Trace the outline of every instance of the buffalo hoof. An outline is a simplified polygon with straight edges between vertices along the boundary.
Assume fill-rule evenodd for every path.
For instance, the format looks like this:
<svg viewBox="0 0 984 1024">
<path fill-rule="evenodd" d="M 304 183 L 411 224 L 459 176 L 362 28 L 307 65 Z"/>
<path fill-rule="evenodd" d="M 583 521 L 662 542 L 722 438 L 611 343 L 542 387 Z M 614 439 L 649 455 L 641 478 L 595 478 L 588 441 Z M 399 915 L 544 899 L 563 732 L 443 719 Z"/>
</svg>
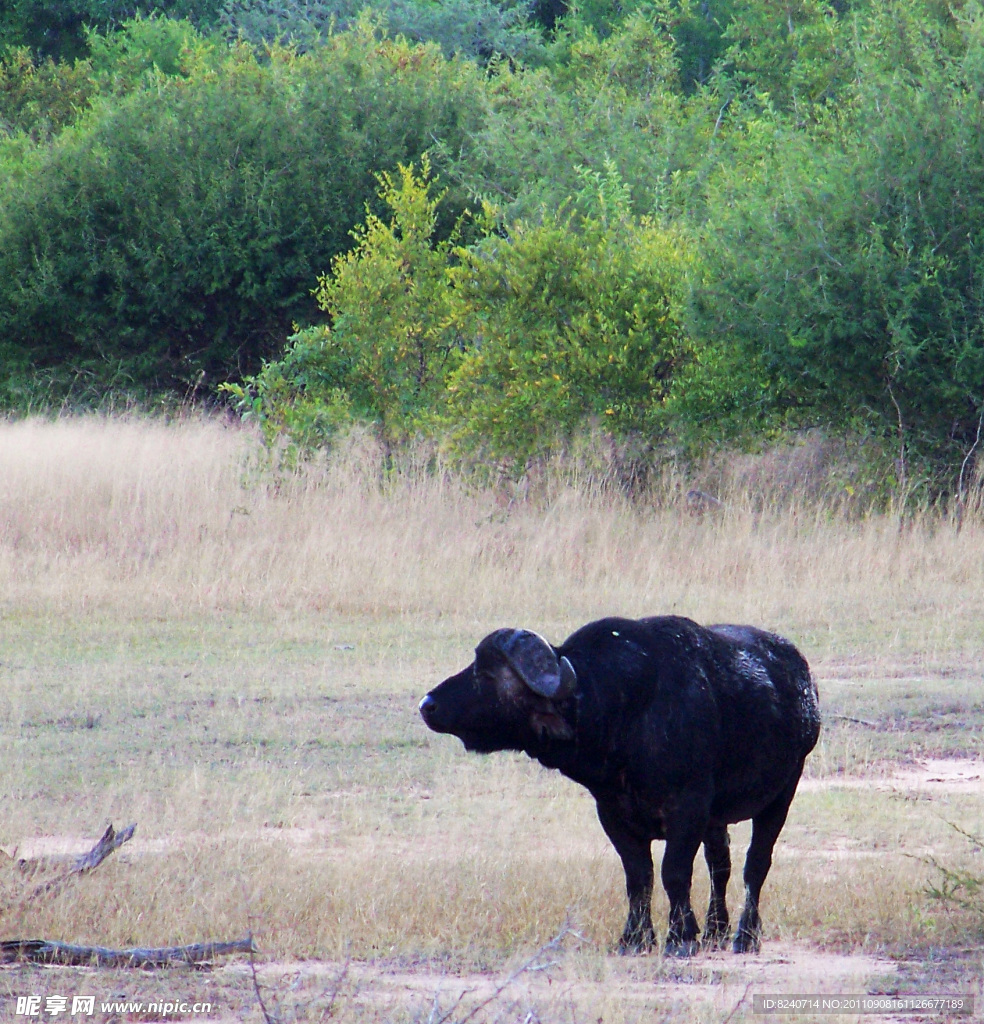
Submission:
<svg viewBox="0 0 984 1024">
<path fill-rule="evenodd" d="M 679 958 L 689 958 L 697 954 L 700 950 L 700 943 L 696 940 L 690 940 L 688 941 L 667 941 L 664 951 L 664 955 L 668 957 Z"/>
<path fill-rule="evenodd" d="M 736 954 L 756 953 L 760 952 L 761 944 L 759 935 L 745 930 L 740 930 L 734 939 L 733 950 Z"/>
<path fill-rule="evenodd" d="M 722 950 L 727 948 L 730 942 L 731 936 L 730 928 L 718 931 L 705 932 L 701 944 L 703 949 L 712 950 Z"/>
<path fill-rule="evenodd" d="M 619 942 L 617 949 L 617 953 L 624 956 L 635 955 L 643 955 L 651 952 L 656 945 L 655 934 L 651 933 L 647 935 L 627 937 L 623 935 Z"/>
</svg>

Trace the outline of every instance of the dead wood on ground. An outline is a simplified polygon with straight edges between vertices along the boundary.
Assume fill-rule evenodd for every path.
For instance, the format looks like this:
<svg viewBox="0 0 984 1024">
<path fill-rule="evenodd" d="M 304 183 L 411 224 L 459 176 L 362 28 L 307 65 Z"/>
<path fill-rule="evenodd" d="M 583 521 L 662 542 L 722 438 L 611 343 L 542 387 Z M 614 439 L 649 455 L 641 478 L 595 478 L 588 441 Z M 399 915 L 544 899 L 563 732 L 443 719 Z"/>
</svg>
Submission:
<svg viewBox="0 0 984 1024">
<path fill-rule="evenodd" d="M 124 968 L 163 968 L 184 965 L 205 965 L 218 957 L 236 953 L 256 953 L 251 935 L 232 942 L 208 942 L 174 947 L 115 949 L 98 946 L 84 946 L 40 939 L 26 940 L 11 940 L 0 942 L 0 963 L 25 962 L 65 966 L 90 966 Z"/>
<path fill-rule="evenodd" d="M 121 846 L 132 838 L 137 824 L 133 823 L 116 833 L 111 823 L 98 842 L 87 852 L 74 857 L 68 869 L 60 874 L 40 884 L 29 894 L 28 899 L 34 899 L 50 893 L 74 877 L 84 874 L 94 869 Z M 39 869 L 52 865 L 51 859 L 41 857 L 37 859 L 18 859 L 17 866 L 23 871 L 35 872 Z"/>
</svg>

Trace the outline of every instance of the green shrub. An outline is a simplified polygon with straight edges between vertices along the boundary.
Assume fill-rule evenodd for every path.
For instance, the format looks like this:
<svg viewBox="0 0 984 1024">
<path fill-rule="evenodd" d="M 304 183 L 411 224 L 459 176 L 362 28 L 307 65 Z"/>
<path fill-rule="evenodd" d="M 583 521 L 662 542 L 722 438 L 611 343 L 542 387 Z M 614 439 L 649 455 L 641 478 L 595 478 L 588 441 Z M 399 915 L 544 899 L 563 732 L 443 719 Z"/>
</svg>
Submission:
<svg viewBox="0 0 984 1024">
<path fill-rule="evenodd" d="M 202 36 L 191 22 L 185 19 L 167 18 L 152 15 L 148 17 L 139 16 L 126 21 L 116 30 L 103 33 L 90 30 L 87 34 L 92 72 L 104 92 L 126 92 L 140 84 L 146 74 L 189 77 L 207 67 L 216 67 L 222 62 L 215 43 Z"/>
<path fill-rule="evenodd" d="M 706 340 L 706 372 L 693 382 L 692 396 L 713 396 L 706 430 L 721 435 L 724 423 L 758 430 L 771 423 L 846 427 L 883 437 L 894 451 L 896 484 L 904 493 L 924 484 L 933 490 L 955 484 L 961 469 L 978 447 L 984 404 L 984 307 L 980 285 L 984 272 L 978 237 L 984 218 L 984 158 L 979 90 L 972 68 L 984 19 L 980 9 L 965 12 L 966 52 L 957 60 L 925 21 L 895 9 L 875 12 L 859 31 L 852 99 L 805 131 L 768 111 L 746 122 L 742 137 L 733 139 L 734 161 L 719 166 L 709 183 L 704 245 L 709 274 L 695 306 L 694 333 Z M 873 43 L 891 39 L 893 51 L 886 56 Z"/>
<path fill-rule="evenodd" d="M 689 170 L 697 174 L 711 153 L 709 146 L 719 105 L 711 94 L 685 97 L 680 79 L 679 55 L 670 27 L 660 11 L 649 9 L 629 16 L 617 31 L 602 40 L 590 29 L 558 39 L 555 51 L 561 55 L 556 65 L 517 73 L 501 67 L 489 83 L 489 113 L 470 147 L 463 152 L 440 152 L 441 172 L 469 192 L 495 202 L 506 220 L 535 219 L 542 208 L 557 210 L 580 189 L 580 167 L 603 175 L 610 163 L 630 189 L 633 210 L 638 214 L 666 213 L 678 177 Z"/>
<path fill-rule="evenodd" d="M 74 122 L 83 110 L 87 109 L 97 89 L 94 81 L 91 62 L 84 60 L 73 63 L 56 63 L 49 58 L 36 63 L 26 46 L 9 50 L 0 60 L 0 137 L 20 132 L 30 134 L 35 141 L 49 138 L 63 127 Z"/>
<path fill-rule="evenodd" d="M 204 39 L 189 21 L 138 17 L 125 22 L 119 29 L 105 34 L 87 30 L 90 56 L 70 62 L 36 58 L 27 47 L 14 48 L 0 59 L 0 136 L 21 132 L 29 134 L 36 142 L 48 140 L 61 129 L 78 121 L 99 96 L 119 96 L 151 83 L 147 80 L 156 76 L 188 76 L 208 66 L 217 66 L 222 60 L 214 44 Z"/>
<path fill-rule="evenodd" d="M 448 381 L 448 412 L 438 419 L 457 451 L 509 460 L 517 465 L 592 422 L 620 439 L 641 433 L 649 443 L 661 436 L 663 407 L 680 370 L 689 357 L 689 346 L 679 324 L 692 263 L 681 235 L 647 219 L 611 218 L 563 212 L 545 215 L 538 223 L 519 222 L 511 226 L 507 241 L 493 236 L 461 255 L 461 265 L 452 270 L 457 330 L 466 340 L 466 354 Z"/>
<path fill-rule="evenodd" d="M 459 355 L 452 319 L 448 272 L 455 248 L 453 239 L 435 242 L 437 207 L 444 194 L 431 195 L 430 166 L 425 156 L 419 176 L 409 166 L 400 166 L 397 178 L 385 172 L 379 176 L 379 196 L 391 213 L 388 222 L 370 213 L 363 225 L 353 231 L 356 247 L 334 259 L 330 274 L 321 275 L 315 295 L 332 325 L 308 328 L 292 337 L 282 359 L 265 365 L 263 372 L 243 386 L 226 385 L 243 411 L 259 421 L 269 442 L 282 438 L 303 451 L 329 444 L 337 428 L 354 418 L 375 421 L 386 444 L 398 443 L 415 432 L 443 396 L 445 378 Z"/>
<path fill-rule="evenodd" d="M 416 158 L 439 138 L 456 147 L 481 117 L 482 79 L 471 64 L 445 61 L 438 49 L 381 39 L 365 24 L 356 32 L 332 37 L 324 46 L 303 56 L 278 48 L 262 63 L 243 45 L 214 67 L 204 64 L 185 77 L 158 77 L 153 86 L 101 103 L 82 122 L 42 147 L 0 153 L 0 350 L 5 366 L 28 372 L 50 371 L 66 385 L 81 372 L 143 390 L 184 389 L 258 369 L 260 358 L 278 353 L 293 322 L 315 320 L 319 313 L 310 292 L 316 274 L 348 246 L 348 234 L 373 194 L 374 170 Z"/>
<path fill-rule="evenodd" d="M 691 263 L 678 233 L 630 216 L 623 186 L 592 178 L 583 192 L 594 188 L 597 213 L 545 213 L 539 223 L 515 223 L 504 238 L 492 229 L 491 211 L 484 212 L 484 239 L 471 247 L 434 239 L 437 205 L 425 162 L 420 177 L 404 166 L 398 180 L 383 174 L 380 195 L 392 212 L 388 222 L 372 215 L 356 233 L 356 248 L 335 260 L 330 274 L 319 281 L 318 297 L 332 324 L 296 334 L 286 354 L 243 387 L 229 387 L 244 409 L 261 419 L 269 441 L 282 436 L 301 448 L 325 444 L 346 415 L 372 420 L 390 445 L 423 431 L 442 437 L 452 455 L 504 460 L 517 466 L 592 422 L 619 436 L 658 431 L 661 409 L 678 369 L 689 355 L 679 324 Z"/>
<path fill-rule="evenodd" d="M 83 58 L 88 55 L 88 35 L 91 30 L 107 32 L 138 16 L 155 14 L 180 19 L 185 18 L 205 29 L 216 19 L 221 0 L 5 0 L 0 11 L 0 50 L 25 46 L 46 58 L 67 61 Z"/>
</svg>

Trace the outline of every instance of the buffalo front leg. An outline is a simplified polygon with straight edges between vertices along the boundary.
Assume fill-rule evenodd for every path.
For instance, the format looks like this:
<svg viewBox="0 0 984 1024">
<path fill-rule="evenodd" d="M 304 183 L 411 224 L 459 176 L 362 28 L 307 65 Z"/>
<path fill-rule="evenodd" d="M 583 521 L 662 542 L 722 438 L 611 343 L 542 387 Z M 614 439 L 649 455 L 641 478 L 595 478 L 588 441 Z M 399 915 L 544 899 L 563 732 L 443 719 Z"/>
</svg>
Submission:
<svg viewBox="0 0 984 1024">
<path fill-rule="evenodd" d="M 761 944 L 761 921 L 759 911 L 759 900 L 762 887 L 771 866 L 773 848 L 786 819 L 789 807 L 794 796 L 800 773 L 797 771 L 790 785 L 764 811 L 752 818 L 752 834 L 744 867 L 745 901 L 733 947 L 735 953 L 759 952 Z"/>
<path fill-rule="evenodd" d="M 727 888 L 731 872 L 730 846 L 727 825 L 712 825 L 707 828 L 703 840 L 704 854 L 710 877 L 710 899 L 704 932 L 704 945 L 710 948 L 722 948 L 727 944 L 729 937 L 729 918 L 726 901 Z"/>
<path fill-rule="evenodd" d="M 598 815 L 603 828 L 616 850 L 622 862 L 625 874 L 629 909 L 625 928 L 618 947 L 620 953 L 638 953 L 650 951 L 655 946 L 655 936 L 651 916 L 651 904 L 654 880 L 654 871 L 650 839 L 632 831 L 612 806 L 599 800 L 597 804 Z"/>
</svg>

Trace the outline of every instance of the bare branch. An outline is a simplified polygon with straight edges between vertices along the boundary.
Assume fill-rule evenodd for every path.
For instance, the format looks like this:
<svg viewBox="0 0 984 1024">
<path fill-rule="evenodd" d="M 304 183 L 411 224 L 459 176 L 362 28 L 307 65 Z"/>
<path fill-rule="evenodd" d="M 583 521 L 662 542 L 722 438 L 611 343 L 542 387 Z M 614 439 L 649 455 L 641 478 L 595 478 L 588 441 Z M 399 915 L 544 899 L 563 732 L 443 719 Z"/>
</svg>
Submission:
<svg viewBox="0 0 984 1024">
<path fill-rule="evenodd" d="M 132 838 L 137 824 L 133 823 L 116 833 L 111 823 L 91 850 L 75 857 L 67 871 L 38 885 L 27 897 L 28 901 L 54 892 L 68 881 L 94 869 L 121 846 Z M 31 870 L 46 866 L 49 862 L 44 858 L 33 859 L 23 858 L 17 860 L 17 866 L 22 870 Z"/>
<path fill-rule="evenodd" d="M 984 406 L 982 406 L 974 442 L 966 454 L 962 462 L 958 482 L 958 501 L 962 509 L 966 499 L 966 487 L 965 478 L 968 468 L 972 464 L 971 459 L 981 440 L 982 430 L 984 427 Z"/>
<path fill-rule="evenodd" d="M 906 429 L 901 408 L 896 398 L 892 385 L 892 380 L 887 380 L 886 389 L 897 415 L 897 430 L 899 446 L 899 452 L 897 463 L 899 478 L 899 490 L 901 495 L 903 511 L 907 500 L 908 479 L 907 472 L 907 448 Z"/>
<path fill-rule="evenodd" d="M 255 961 L 255 949 L 252 945 L 252 937 L 250 936 L 249 962 L 253 986 L 255 994 L 266 1024 L 279 1024 L 278 1019 L 272 1016 L 266 1006 L 258 978 Z"/>
<path fill-rule="evenodd" d="M 725 103 L 721 106 L 712 134 L 712 139 L 715 138 L 719 130 L 725 114 L 732 101 L 732 98 L 728 98 Z"/>
<path fill-rule="evenodd" d="M 741 996 L 732 1008 L 730 1012 L 722 1020 L 721 1024 L 729 1024 L 745 1000 L 751 987 L 751 981 L 746 986 Z"/>
<path fill-rule="evenodd" d="M 543 969 L 545 965 L 537 963 L 549 952 L 554 952 L 561 948 L 564 939 L 568 936 L 573 936 L 579 941 L 586 941 L 582 935 L 570 926 L 570 922 L 566 922 L 556 936 L 539 949 L 496 987 L 490 996 L 473 1007 L 457 1024 L 465 1024 L 472 1019 L 483 1009 L 494 1001 L 523 974 L 534 970 Z M 445 1021 L 454 1008 L 437 1023 Z M 552 962 L 549 966 L 553 966 L 556 962 Z"/>
<path fill-rule="evenodd" d="M 879 729 L 880 727 L 878 723 L 868 720 L 840 714 L 826 714 L 827 718 L 848 722 L 865 726 L 874 729 Z"/>
<path fill-rule="evenodd" d="M 136 823 L 132 823 L 119 832 L 115 832 L 111 823 L 107 830 L 93 848 L 85 854 L 78 856 L 71 873 L 81 874 L 93 869 L 117 849 L 132 838 L 136 827 Z"/>
<path fill-rule="evenodd" d="M 333 980 L 326 1005 L 322 1010 L 321 1015 L 321 1019 L 331 1015 L 336 1001 L 342 986 L 345 982 L 347 978 L 351 962 L 351 956 L 348 955 L 337 976 Z"/>
</svg>

